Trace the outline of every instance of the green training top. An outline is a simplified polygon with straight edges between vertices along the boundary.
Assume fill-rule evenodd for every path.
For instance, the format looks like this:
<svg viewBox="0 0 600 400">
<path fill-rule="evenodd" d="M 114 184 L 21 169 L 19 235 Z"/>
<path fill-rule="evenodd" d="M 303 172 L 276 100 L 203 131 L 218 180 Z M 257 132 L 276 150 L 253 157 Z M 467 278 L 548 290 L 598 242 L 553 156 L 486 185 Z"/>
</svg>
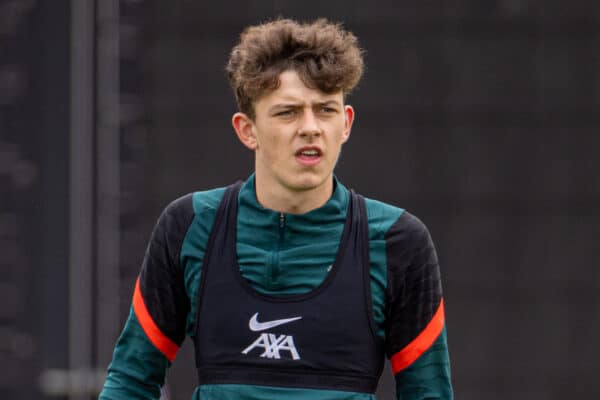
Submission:
<svg viewBox="0 0 600 400">
<path fill-rule="evenodd" d="M 217 209 L 226 188 L 192 193 L 176 200 L 164 209 L 153 231 L 134 292 L 131 310 L 123 331 L 117 342 L 100 400 L 119 399 L 158 399 L 165 375 L 185 337 L 193 334 L 196 315 L 196 304 L 204 254 Z M 378 328 L 376 333 L 384 338 L 395 377 L 398 400 L 453 399 L 452 392 L 440 273 L 435 250 L 427 229 L 416 217 L 401 209 L 366 198 L 369 229 L 370 271 L 373 316 Z M 283 214 L 262 207 L 256 199 L 253 174 L 240 189 L 237 228 L 237 255 L 242 276 L 259 292 L 274 295 L 305 294 L 323 281 L 335 259 L 348 207 L 349 192 L 338 180 L 334 180 L 334 192 L 326 204 L 305 214 Z M 193 399 L 211 400 L 215 399 L 310 400 L 374 399 L 374 395 L 364 393 L 269 386 L 220 384 L 199 386 L 195 389 Z"/>
</svg>

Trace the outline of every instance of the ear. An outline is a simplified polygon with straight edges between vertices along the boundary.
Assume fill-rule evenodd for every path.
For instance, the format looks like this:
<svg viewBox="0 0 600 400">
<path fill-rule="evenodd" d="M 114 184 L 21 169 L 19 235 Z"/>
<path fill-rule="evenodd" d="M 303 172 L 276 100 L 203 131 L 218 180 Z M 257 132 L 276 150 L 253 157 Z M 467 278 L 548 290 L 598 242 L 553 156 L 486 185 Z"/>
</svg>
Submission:
<svg viewBox="0 0 600 400">
<path fill-rule="evenodd" d="M 233 115 L 232 120 L 232 125 L 239 139 L 248 149 L 253 150 L 257 149 L 257 142 L 256 137 L 254 133 L 254 123 L 248 115 L 238 112 Z"/>
<path fill-rule="evenodd" d="M 342 139 L 342 143 L 345 143 L 349 138 L 351 130 L 355 115 L 353 107 L 349 105 L 345 105 L 347 106 L 344 106 L 344 117 L 345 119 L 343 135 Z"/>
</svg>

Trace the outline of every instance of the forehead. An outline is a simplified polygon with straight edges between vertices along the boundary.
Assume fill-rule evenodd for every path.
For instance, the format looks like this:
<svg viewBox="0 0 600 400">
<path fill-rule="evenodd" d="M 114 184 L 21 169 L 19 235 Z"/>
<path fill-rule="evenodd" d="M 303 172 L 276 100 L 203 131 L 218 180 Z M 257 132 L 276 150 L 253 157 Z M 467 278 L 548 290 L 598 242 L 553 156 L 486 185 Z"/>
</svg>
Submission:
<svg viewBox="0 0 600 400">
<path fill-rule="evenodd" d="M 337 101 L 342 105 L 343 99 L 342 91 L 328 94 L 316 89 L 307 87 L 296 72 L 292 70 L 282 72 L 279 76 L 279 86 L 274 90 L 259 99 L 256 103 L 257 108 L 264 106 L 272 106 L 281 103 L 307 104 L 328 101 L 332 100 Z"/>
</svg>

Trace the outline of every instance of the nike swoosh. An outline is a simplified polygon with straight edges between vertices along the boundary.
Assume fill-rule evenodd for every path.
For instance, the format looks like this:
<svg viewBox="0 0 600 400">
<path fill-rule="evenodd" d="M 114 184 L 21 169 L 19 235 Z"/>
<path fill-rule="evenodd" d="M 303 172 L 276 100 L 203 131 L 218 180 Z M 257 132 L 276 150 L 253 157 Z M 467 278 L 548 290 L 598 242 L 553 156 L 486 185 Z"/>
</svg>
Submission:
<svg viewBox="0 0 600 400">
<path fill-rule="evenodd" d="M 258 319 L 258 312 L 252 316 L 249 322 L 249 327 L 251 331 L 261 331 L 265 330 L 284 324 L 301 319 L 303 317 L 295 317 L 291 318 L 274 320 L 270 321 L 262 322 L 258 322 L 257 317 Z"/>
</svg>

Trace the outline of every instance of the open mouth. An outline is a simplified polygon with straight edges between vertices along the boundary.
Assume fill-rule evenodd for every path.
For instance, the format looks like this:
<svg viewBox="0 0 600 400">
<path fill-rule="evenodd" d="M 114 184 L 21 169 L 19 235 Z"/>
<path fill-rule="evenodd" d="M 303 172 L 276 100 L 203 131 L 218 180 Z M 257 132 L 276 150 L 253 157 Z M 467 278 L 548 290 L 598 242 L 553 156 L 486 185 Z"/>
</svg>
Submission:
<svg viewBox="0 0 600 400">
<path fill-rule="evenodd" d="M 320 149 L 313 147 L 305 147 L 298 150 L 295 154 L 296 158 L 301 164 L 309 166 L 314 165 L 319 162 L 322 156 L 322 152 Z"/>
<path fill-rule="evenodd" d="M 304 150 L 299 150 L 296 154 L 296 156 L 309 157 L 319 157 L 321 156 L 321 152 L 317 149 L 302 149 Z"/>
</svg>

